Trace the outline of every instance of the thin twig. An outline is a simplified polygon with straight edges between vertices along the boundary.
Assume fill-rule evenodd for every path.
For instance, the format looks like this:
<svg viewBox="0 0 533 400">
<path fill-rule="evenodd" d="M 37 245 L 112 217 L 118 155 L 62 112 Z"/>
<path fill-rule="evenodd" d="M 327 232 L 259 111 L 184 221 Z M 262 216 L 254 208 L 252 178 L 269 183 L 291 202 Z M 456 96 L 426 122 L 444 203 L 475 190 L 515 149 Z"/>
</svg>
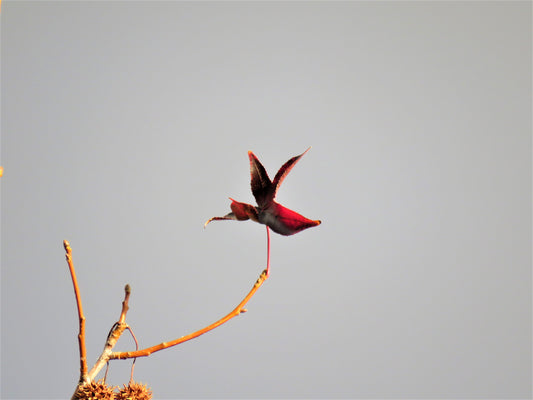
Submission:
<svg viewBox="0 0 533 400">
<path fill-rule="evenodd" d="M 135 342 L 136 348 L 136 352 L 139 348 L 139 347 L 137 339 L 131 327 L 128 326 L 127 328 L 130 333 L 132 336 Z M 130 386 L 133 382 L 133 376 L 135 363 L 137 358 L 134 358 L 132 364 L 130 378 Z"/>
<path fill-rule="evenodd" d="M 104 375 L 103 382 L 106 383 L 107 381 L 107 377 L 109 369 L 109 361 L 107 361 L 106 366 L 105 374 Z"/>
<path fill-rule="evenodd" d="M 125 287 L 125 298 L 123 302 L 122 303 L 122 309 L 120 317 L 118 322 L 119 324 L 124 323 L 125 323 L 126 314 L 129 309 L 129 305 L 128 305 L 131 292 L 131 288 L 129 284 L 128 283 Z"/>
<path fill-rule="evenodd" d="M 128 352 L 114 352 L 109 355 L 109 359 L 126 359 L 138 357 L 146 357 L 153 353 L 167 348 L 172 347 L 195 338 L 208 332 L 225 323 L 236 316 L 247 311 L 244 307 L 253 296 L 267 278 L 267 271 L 264 270 L 250 291 L 237 307 L 224 317 L 210 325 L 190 334 L 168 342 L 164 342 L 154 346 L 136 351 Z"/>
<path fill-rule="evenodd" d="M 85 339 L 85 318 L 83 314 L 81 296 L 78 284 L 72 259 L 72 250 L 68 241 L 64 240 L 63 244 L 66 252 L 66 258 L 69 268 L 73 284 L 76 299 L 79 321 L 79 332 L 78 336 L 80 359 L 80 382 L 87 382 L 88 380 Z"/>
<path fill-rule="evenodd" d="M 99 371 L 109 362 L 112 351 L 113 348 L 124 331 L 128 326 L 125 322 L 126 314 L 129 309 L 129 297 L 131 293 L 131 288 L 128 283 L 125 287 L 125 297 L 122 303 L 121 313 L 118 321 L 112 327 L 107 337 L 103 352 L 102 353 L 93 367 L 88 374 L 88 378 L 90 381 L 94 380 Z"/>
<path fill-rule="evenodd" d="M 250 291 L 242 301 L 229 313 L 224 317 L 210 325 L 190 334 L 169 342 L 164 342 L 146 349 L 138 350 L 138 343 L 131 329 L 125 322 L 127 312 L 129 308 L 128 303 L 131 292 L 130 286 L 126 284 L 125 291 L 125 297 L 122 303 L 122 308 L 119 321 L 114 324 L 109 333 L 102 353 L 91 370 L 87 373 L 85 345 L 85 336 L 84 325 L 85 319 L 81 310 L 81 301 L 72 263 L 70 244 L 65 240 L 65 248 L 67 252 L 67 260 L 71 269 L 71 273 L 75 290 L 80 318 L 80 351 L 82 363 L 82 370 L 83 382 L 89 382 L 93 381 L 104 365 L 108 364 L 111 359 L 128 359 L 148 356 L 153 353 L 177 345 L 195 338 L 206 333 L 227 322 L 236 316 L 247 311 L 244 307 L 262 285 L 268 277 L 268 272 L 270 264 L 270 235 L 267 227 L 268 250 L 267 259 L 267 268 L 261 274 Z M 129 329 L 136 343 L 136 351 L 128 352 L 113 352 L 112 350 L 125 329 Z M 131 380 L 133 375 L 133 366 L 132 364 Z M 82 384 L 81 379 L 78 386 Z"/>
</svg>

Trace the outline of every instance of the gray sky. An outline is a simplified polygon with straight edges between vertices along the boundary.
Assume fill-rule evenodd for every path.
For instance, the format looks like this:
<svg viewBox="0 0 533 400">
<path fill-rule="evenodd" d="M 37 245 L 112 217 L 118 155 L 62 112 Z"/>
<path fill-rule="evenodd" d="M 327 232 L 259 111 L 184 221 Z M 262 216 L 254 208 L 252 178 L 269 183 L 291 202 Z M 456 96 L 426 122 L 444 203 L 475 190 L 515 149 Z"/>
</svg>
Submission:
<svg viewBox="0 0 533 400">
<path fill-rule="evenodd" d="M 238 304 L 266 265 L 266 229 L 252 222 L 217 222 L 202 230 L 205 219 L 230 212 L 228 196 L 251 204 L 247 150 L 253 150 L 272 177 L 283 162 L 312 146 L 284 182 L 277 196 L 280 203 L 323 224 L 290 237 L 272 236 L 272 275 L 247 307 L 249 312 L 193 341 L 136 361 L 135 378 L 150 385 L 156 398 L 522 398 L 531 397 L 531 2 L 290 2 L 197 2 L 2 2 L 1 16 L 1 164 L 5 169 L 1 184 L 1 398 L 69 398 L 79 375 L 76 307 L 62 247 L 63 238 L 71 242 L 87 323 L 88 360 L 91 366 L 101 351 L 109 328 L 118 318 L 125 283 L 133 287 L 128 320 L 143 348 L 181 336 L 214 322 Z M 127 382 L 131 361 L 113 361 L 107 381 L 118 386 Z M 134 349 L 132 340 L 125 335 L 116 350 Z"/>
</svg>

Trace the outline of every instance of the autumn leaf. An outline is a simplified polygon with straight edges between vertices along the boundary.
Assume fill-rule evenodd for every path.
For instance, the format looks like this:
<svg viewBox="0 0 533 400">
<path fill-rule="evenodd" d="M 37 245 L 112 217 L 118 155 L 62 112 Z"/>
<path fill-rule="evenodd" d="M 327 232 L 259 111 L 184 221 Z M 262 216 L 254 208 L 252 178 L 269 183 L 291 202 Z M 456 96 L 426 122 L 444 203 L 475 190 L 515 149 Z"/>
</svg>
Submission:
<svg viewBox="0 0 533 400">
<path fill-rule="evenodd" d="M 265 169 L 253 152 L 249 151 L 248 154 L 250 162 L 251 184 L 251 189 L 257 203 L 257 206 L 239 202 L 231 198 L 231 212 L 222 217 L 214 217 L 210 219 L 205 223 L 204 227 L 212 221 L 221 220 L 235 220 L 242 221 L 250 219 L 253 221 L 263 224 L 271 228 L 275 232 L 282 235 L 292 235 L 308 228 L 321 224 L 321 220 L 311 220 L 294 211 L 287 208 L 278 203 L 274 200 L 278 190 L 282 182 L 290 171 L 299 160 L 309 150 L 308 148 L 305 152 L 288 160 L 279 170 L 276 174 L 273 181 L 271 181 Z"/>
</svg>

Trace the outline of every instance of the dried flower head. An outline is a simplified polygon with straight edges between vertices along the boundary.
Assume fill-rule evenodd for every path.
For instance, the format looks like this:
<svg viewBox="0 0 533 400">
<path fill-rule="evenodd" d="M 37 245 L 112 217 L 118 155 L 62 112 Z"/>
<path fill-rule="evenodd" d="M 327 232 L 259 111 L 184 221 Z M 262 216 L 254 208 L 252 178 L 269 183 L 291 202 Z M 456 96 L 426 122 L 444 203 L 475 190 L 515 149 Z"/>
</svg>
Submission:
<svg viewBox="0 0 533 400">
<path fill-rule="evenodd" d="M 120 389 L 116 395 L 115 400 L 148 400 L 152 399 L 152 391 L 148 388 L 147 388 L 145 384 L 134 382 L 129 382 L 128 386 L 124 385 L 124 388 Z"/>
<path fill-rule="evenodd" d="M 111 386 L 107 386 L 103 380 L 99 380 L 101 381 L 86 383 L 78 387 L 75 394 L 73 398 L 75 400 L 115 400 L 115 393 L 114 391 L 115 387 Z"/>
</svg>

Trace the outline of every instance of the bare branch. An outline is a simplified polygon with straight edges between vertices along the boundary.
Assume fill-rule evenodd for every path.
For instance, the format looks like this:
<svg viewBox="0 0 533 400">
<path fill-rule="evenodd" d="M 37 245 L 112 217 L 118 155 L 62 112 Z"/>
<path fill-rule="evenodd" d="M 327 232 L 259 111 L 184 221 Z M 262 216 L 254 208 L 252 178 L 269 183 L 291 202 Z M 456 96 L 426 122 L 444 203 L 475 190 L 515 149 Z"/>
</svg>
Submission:
<svg viewBox="0 0 533 400">
<path fill-rule="evenodd" d="M 125 287 L 125 297 L 122 303 L 122 308 L 119 321 L 114 324 L 107 337 L 103 352 L 102 353 L 93 367 L 88 374 L 88 378 L 90 381 L 94 380 L 96 376 L 103 367 L 105 365 L 109 362 L 113 347 L 114 347 L 125 329 L 129 328 L 125 322 L 126 314 L 129 308 L 128 303 L 131 292 L 131 288 L 128 283 Z"/>
<path fill-rule="evenodd" d="M 247 303 L 261 286 L 268 276 L 266 270 L 264 270 L 256 282 L 251 290 L 236 308 L 234 309 L 224 317 L 210 325 L 190 334 L 168 342 L 164 342 L 154 346 L 136 351 L 128 352 L 114 352 L 109 355 L 109 359 L 125 359 L 148 356 L 153 353 L 167 348 L 172 347 L 195 338 L 206 333 L 227 322 L 231 319 L 240 314 L 247 311 L 244 307 Z"/>
<path fill-rule="evenodd" d="M 245 297 L 232 311 L 222 318 L 208 326 L 190 334 L 168 342 L 163 342 L 157 345 L 147 348 L 139 350 L 137 341 L 131 329 L 125 321 L 127 313 L 129 309 L 129 298 L 131 293 L 131 289 L 129 285 L 125 285 L 125 294 L 119 319 L 112 327 L 107 337 L 104 349 L 97 361 L 88 373 L 87 368 L 85 342 L 85 319 L 83 315 L 82 308 L 81 299 L 72 261 L 70 244 L 65 239 L 64 244 L 66 252 L 66 258 L 70 269 L 73 282 L 80 321 L 80 334 L 78 335 L 80 347 L 80 359 L 81 367 L 80 380 L 78 384 L 78 388 L 85 383 L 89 383 L 95 380 L 96 376 L 104 366 L 114 359 L 127 359 L 148 356 L 153 353 L 185 342 L 200 336 L 227 322 L 236 316 L 247 311 L 244 307 L 262 285 L 269 275 L 270 253 L 270 237 L 268 227 L 267 228 L 268 249 L 267 260 L 267 268 L 261 274 L 250 291 Z M 126 328 L 130 331 L 136 343 L 136 350 L 129 352 L 113 352 L 112 350 Z"/>
<path fill-rule="evenodd" d="M 80 359 L 80 377 L 79 382 L 88 382 L 87 369 L 86 349 L 85 342 L 85 318 L 83 314 L 81 296 L 78 284 L 72 259 L 72 250 L 68 241 L 64 240 L 63 244 L 66 252 L 66 258 L 69 268 L 73 284 L 76 299 L 79 321 L 79 332 L 78 336 Z"/>
</svg>

